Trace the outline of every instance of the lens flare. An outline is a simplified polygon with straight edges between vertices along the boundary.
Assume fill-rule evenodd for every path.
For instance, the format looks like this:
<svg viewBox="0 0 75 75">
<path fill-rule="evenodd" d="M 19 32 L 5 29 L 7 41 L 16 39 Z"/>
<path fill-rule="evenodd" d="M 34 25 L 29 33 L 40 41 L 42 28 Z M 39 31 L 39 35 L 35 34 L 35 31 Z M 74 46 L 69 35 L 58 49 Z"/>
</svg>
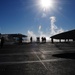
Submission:
<svg viewBox="0 0 75 75">
<path fill-rule="evenodd" d="M 40 3 L 40 5 L 43 6 L 41 7 L 46 9 L 52 7 L 53 5 L 53 1 L 51 0 L 41 0 Z"/>
</svg>

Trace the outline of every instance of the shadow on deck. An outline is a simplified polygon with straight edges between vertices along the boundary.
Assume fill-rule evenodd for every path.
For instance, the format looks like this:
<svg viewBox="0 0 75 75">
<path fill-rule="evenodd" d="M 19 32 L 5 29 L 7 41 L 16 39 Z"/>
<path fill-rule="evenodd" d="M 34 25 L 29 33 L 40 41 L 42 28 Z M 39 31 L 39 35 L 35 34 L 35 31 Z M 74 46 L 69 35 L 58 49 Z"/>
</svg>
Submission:
<svg viewBox="0 0 75 75">
<path fill-rule="evenodd" d="M 60 58 L 72 59 L 75 59 L 75 52 L 73 53 L 66 53 L 56 54 L 52 55 L 52 56 Z"/>
</svg>

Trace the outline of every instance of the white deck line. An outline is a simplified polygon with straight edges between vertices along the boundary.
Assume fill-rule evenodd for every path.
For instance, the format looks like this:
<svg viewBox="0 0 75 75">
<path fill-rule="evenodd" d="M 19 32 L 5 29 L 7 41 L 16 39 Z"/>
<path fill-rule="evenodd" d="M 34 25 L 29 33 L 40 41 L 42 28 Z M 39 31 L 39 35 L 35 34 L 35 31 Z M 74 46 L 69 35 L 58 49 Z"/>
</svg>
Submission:
<svg viewBox="0 0 75 75">
<path fill-rule="evenodd" d="M 33 51 L 36 56 L 44 67 L 44 68 L 48 70 L 46 66 L 42 61 L 38 55 L 37 55 L 35 51 Z"/>
<path fill-rule="evenodd" d="M 47 60 L 43 60 L 39 61 L 41 60 L 33 61 L 16 61 L 10 62 L 12 61 L 8 62 L 0 62 L 0 65 L 6 65 L 19 64 L 30 64 L 35 63 L 39 63 L 44 62 L 42 63 L 47 62 L 53 62 L 57 61 L 55 62 L 59 61 L 63 61 L 70 60 L 75 61 L 71 59 L 66 59 L 60 58 L 58 59 L 53 59 Z"/>
</svg>

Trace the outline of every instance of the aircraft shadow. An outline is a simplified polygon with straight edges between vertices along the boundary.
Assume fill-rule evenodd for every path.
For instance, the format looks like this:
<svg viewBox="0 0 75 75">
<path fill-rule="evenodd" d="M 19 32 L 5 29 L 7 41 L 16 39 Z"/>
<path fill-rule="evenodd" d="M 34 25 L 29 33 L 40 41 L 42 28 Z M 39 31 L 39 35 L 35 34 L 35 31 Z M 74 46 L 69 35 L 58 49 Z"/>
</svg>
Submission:
<svg viewBox="0 0 75 75">
<path fill-rule="evenodd" d="M 62 54 L 57 54 L 51 55 L 54 57 L 62 58 L 71 59 L 75 59 L 75 53 L 60 53 Z"/>
</svg>

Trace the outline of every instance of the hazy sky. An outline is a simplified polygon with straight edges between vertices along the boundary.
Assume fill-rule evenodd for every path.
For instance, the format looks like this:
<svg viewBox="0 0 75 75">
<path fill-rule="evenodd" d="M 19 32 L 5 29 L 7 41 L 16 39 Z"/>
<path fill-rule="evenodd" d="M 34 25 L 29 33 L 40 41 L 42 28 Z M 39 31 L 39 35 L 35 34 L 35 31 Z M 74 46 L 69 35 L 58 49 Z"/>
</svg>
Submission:
<svg viewBox="0 0 75 75">
<path fill-rule="evenodd" d="M 38 34 L 38 29 L 40 32 L 40 30 L 44 32 L 42 33 L 48 33 L 50 32 L 51 22 L 51 17 L 54 17 L 55 19 L 54 23 L 57 28 L 60 29 L 66 30 L 70 30 L 75 28 L 75 0 L 52 0 L 53 2 L 53 3 L 52 7 L 51 7 L 47 9 L 41 8 L 43 7 L 39 4 L 40 2 L 40 0 L 0 0 L 0 33 L 19 33 L 26 34 L 31 31 L 35 33 L 36 34 Z"/>
</svg>

